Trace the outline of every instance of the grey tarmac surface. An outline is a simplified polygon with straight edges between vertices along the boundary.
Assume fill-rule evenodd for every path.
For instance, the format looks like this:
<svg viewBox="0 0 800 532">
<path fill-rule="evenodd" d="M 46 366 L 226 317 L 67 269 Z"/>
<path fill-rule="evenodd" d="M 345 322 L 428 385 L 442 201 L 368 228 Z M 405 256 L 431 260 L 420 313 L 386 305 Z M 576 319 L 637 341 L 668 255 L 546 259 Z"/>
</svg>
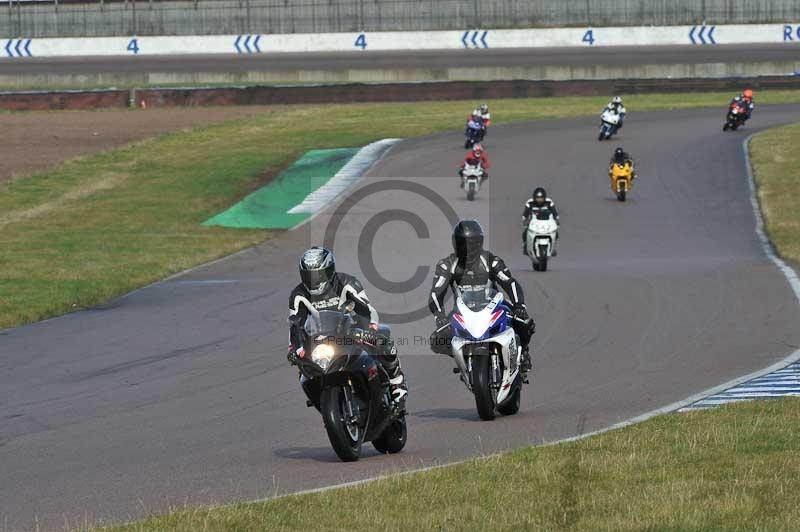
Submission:
<svg viewBox="0 0 800 532">
<path fill-rule="evenodd" d="M 618 140 L 597 142 L 597 118 L 520 123 L 492 128 L 485 142 L 492 160 L 491 178 L 474 203 L 466 202 L 454 173 L 463 155 L 460 130 L 401 143 L 373 168 L 360 185 L 378 188 L 343 215 L 328 211 L 301 228 L 246 252 L 141 290 L 104 307 L 0 333 L 0 527 L 59 528 L 66 522 L 134 519 L 175 506 L 259 498 L 435 464 L 595 430 L 667 404 L 772 363 L 800 346 L 800 311 L 783 276 L 764 255 L 755 235 L 741 143 L 755 129 L 800 120 L 800 106 L 759 107 L 750 127 L 740 132 L 722 134 L 722 109 L 638 114 L 633 109 Z M 341 270 L 361 275 L 374 304 L 386 314 L 424 306 L 432 273 L 422 269 L 422 284 L 404 293 L 390 293 L 357 256 L 374 254 L 377 271 L 392 281 L 402 281 L 449 252 L 449 224 L 440 207 L 447 204 L 460 216 L 478 216 L 488 232 L 488 247 L 505 258 L 524 288 L 536 323 L 534 383 L 524 389 L 520 415 L 479 422 L 472 398 L 453 373 L 448 357 L 431 355 L 414 337 L 428 337 L 432 319 L 394 325 L 411 389 L 408 445 L 402 454 L 381 457 L 368 444 L 360 463 L 341 464 L 330 449 L 319 414 L 307 408 L 294 371 L 285 363 L 287 293 L 297 281 L 296 260 L 306 246 L 320 241 L 331 220 L 341 220 L 334 248 Z M 562 212 L 560 251 L 549 272 L 536 274 L 520 251 L 520 211 L 533 186 L 545 184 Z M 625 205 L 614 200 L 605 167 L 614 146 L 621 144 L 639 160 L 640 178 Z M 395 177 L 431 176 L 403 181 L 425 186 L 423 198 L 398 188 Z M 417 235 L 407 221 L 383 221 L 416 215 L 428 229 Z M 359 237 L 374 228 L 374 243 Z"/>
<path fill-rule="evenodd" d="M 51 74 L 141 73 L 146 72 L 189 73 L 265 72 L 294 70 L 405 69 L 463 67 L 471 68 L 546 65 L 577 66 L 603 65 L 608 66 L 620 66 L 723 63 L 728 64 L 776 61 L 796 61 L 797 55 L 796 46 L 781 44 L 748 45 L 623 47 L 596 47 L 459 50 L 418 51 L 411 55 L 406 52 L 380 51 L 337 53 L 301 53 L 225 55 L 203 55 L 57 58 L 0 58 L 0 74 Z"/>
</svg>

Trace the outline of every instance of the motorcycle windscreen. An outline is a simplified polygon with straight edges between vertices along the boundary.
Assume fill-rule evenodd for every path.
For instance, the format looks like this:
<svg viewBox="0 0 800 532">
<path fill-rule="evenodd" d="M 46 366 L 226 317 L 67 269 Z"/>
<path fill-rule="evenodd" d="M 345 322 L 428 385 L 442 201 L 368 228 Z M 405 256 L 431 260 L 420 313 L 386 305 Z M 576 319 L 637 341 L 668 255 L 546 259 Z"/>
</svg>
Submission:
<svg viewBox="0 0 800 532">
<path fill-rule="evenodd" d="M 503 300 L 502 294 L 491 288 L 478 290 L 464 291 L 457 300 L 456 307 L 457 311 L 453 315 L 454 325 L 466 334 L 470 339 L 479 340 L 486 338 L 488 334 L 495 334 L 494 328 L 503 322 L 503 317 L 506 309 L 500 304 Z"/>
<path fill-rule="evenodd" d="M 335 332 L 342 318 L 342 313 L 337 311 L 324 310 L 318 312 L 317 315 L 309 314 L 304 325 L 304 330 L 307 335 L 311 337 L 321 335 L 326 335 Z"/>
</svg>

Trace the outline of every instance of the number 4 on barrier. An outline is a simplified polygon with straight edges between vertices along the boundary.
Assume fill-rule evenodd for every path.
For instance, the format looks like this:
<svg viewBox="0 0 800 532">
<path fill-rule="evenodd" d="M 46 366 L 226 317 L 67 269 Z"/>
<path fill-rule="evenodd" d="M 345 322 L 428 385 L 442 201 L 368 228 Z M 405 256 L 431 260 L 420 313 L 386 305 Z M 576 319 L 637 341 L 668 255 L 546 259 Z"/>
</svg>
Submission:
<svg viewBox="0 0 800 532">
<path fill-rule="evenodd" d="M 365 34 L 361 33 L 357 38 L 354 44 L 355 47 L 359 47 L 363 50 L 366 49 L 367 45 Z"/>
<path fill-rule="evenodd" d="M 582 41 L 583 42 L 587 43 L 591 46 L 593 46 L 595 42 L 595 40 L 593 34 L 593 30 L 589 29 L 590 30 L 587 30 L 583 36 Z"/>
<path fill-rule="evenodd" d="M 138 38 L 134 38 L 130 40 L 126 49 L 131 52 L 135 54 L 138 54 L 139 50 L 138 43 Z"/>
</svg>

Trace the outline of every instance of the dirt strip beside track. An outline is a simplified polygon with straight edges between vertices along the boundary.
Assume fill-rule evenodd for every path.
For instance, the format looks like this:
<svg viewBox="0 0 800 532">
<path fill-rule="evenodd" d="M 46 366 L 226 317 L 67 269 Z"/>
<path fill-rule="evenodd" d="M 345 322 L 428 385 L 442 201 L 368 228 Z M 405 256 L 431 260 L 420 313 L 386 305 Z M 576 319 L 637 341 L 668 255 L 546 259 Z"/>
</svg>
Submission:
<svg viewBox="0 0 800 532">
<path fill-rule="evenodd" d="M 245 107 L 231 106 L 199 109 L 175 108 L 134 112 L 124 109 L 111 109 L 100 112 L 85 111 L 17 113 L 0 115 L 0 123 L 3 129 L 3 141 L 0 145 L 0 183 L 14 177 L 48 169 L 70 158 L 102 151 L 167 132 L 250 116 L 267 111 L 262 107 L 253 106 Z"/>
</svg>

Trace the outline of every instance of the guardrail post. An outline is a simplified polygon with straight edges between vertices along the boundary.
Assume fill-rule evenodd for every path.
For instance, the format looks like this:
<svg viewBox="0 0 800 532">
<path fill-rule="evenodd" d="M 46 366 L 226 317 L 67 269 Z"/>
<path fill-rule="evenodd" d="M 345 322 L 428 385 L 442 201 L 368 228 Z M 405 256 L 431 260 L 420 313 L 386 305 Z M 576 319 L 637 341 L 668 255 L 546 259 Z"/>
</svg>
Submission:
<svg viewBox="0 0 800 532">
<path fill-rule="evenodd" d="M 17 26 L 16 37 L 21 37 L 22 35 L 21 12 L 21 4 L 20 0 L 17 0 Z"/>
</svg>

